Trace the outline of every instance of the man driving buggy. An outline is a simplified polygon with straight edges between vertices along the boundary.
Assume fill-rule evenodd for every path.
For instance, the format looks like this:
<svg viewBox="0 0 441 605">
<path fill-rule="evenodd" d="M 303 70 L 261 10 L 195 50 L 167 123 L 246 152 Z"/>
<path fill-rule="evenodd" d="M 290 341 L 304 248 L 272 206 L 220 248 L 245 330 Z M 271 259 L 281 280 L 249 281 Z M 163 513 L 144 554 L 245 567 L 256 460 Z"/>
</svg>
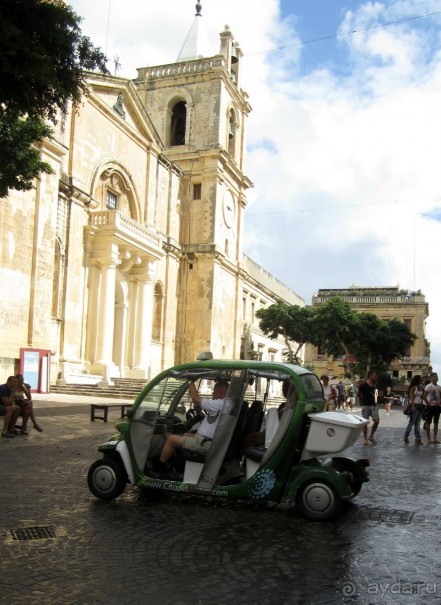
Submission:
<svg viewBox="0 0 441 605">
<path fill-rule="evenodd" d="M 186 433 L 183 435 L 172 434 L 168 435 L 158 462 L 156 462 L 154 470 L 160 475 L 173 472 L 168 463 L 177 448 L 183 448 L 197 452 L 206 453 L 210 447 L 224 404 L 229 385 L 226 380 L 221 380 L 216 383 L 213 390 L 212 399 L 204 398 L 201 397 L 193 381 L 189 379 L 188 384 L 189 385 L 188 392 L 196 409 L 199 408 L 205 412 L 205 416 L 202 420 L 196 433 Z"/>
</svg>

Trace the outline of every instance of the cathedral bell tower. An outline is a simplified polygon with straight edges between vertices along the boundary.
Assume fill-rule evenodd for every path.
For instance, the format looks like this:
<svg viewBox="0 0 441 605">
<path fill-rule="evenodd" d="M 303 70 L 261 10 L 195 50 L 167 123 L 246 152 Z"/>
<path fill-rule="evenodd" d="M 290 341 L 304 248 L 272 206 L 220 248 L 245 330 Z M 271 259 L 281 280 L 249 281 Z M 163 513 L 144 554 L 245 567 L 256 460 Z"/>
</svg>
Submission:
<svg viewBox="0 0 441 605">
<path fill-rule="evenodd" d="M 176 61 L 170 64 L 138 69 L 138 77 L 134 82 L 141 98 L 165 146 L 164 155 L 182 169 L 180 200 L 180 237 L 181 263 L 179 279 L 178 322 L 176 341 L 176 363 L 192 361 L 200 351 L 211 350 L 216 358 L 240 358 L 240 321 L 242 238 L 243 213 L 246 205 L 246 190 L 253 185 L 244 173 L 246 118 L 251 110 L 246 93 L 240 87 L 242 52 L 227 25 L 220 35 L 220 49 L 218 54 L 211 54 L 202 27 L 202 5 L 197 3 L 194 21 Z M 230 325 L 228 332 L 220 327 Z"/>
</svg>

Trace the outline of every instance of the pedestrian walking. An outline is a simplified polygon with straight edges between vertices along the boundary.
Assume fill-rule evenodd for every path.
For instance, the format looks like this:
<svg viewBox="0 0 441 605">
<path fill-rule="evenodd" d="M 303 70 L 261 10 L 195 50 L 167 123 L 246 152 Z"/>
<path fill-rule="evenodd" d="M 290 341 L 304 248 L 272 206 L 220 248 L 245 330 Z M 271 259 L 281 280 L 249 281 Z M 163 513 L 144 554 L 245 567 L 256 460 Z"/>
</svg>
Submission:
<svg viewBox="0 0 441 605">
<path fill-rule="evenodd" d="M 367 420 L 372 419 L 372 425 L 369 437 L 368 437 L 367 424 L 363 425 L 363 429 L 364 445 L 369 445 L 369 442 L 376 446 L 377 442 L 374 436 L 379 424 L 379 415 L 377 403 L 378 391 L 376 384 L 377 374 L 374 370 L 370 370 L 367 376 L 367 380 L 359 385 L 358 395 L 360 401 L 362 417 Z"/>
<path fill-rule="evenodd" d="M 356 390 L 353 385 L 354 384 L 350 384 L 348 389 L 347 410 L 348 406 L 351 411 L 355 407 L 356 391 Z"/>
<path fill-rule="evenodd" d="M 320 376 L 323 385 L 325 401 L 324 411 L 333 411 L 335 410 L 337 394 L 335 387 L 329 383 L 329 377 L 325 375 Z"/>
<path fill-rule="evenodd" d="M 420 375 L 415 375 L 412 379 L 408 389 L 408 395 L 409 399 L 408 408 L 408 423 L 404 435 L 404 443 L 409 445 L 409 437 L 412 430 L 414 430 L 415 440 L 415 445 L 421 445 L 422 443 L 420 429 L 420 425 L 424 410 L 425 405 L 423 400 L 424 390 L 422 384 Z"/>
<path fill-rule="evenodd" d="M 344 409 L 345 407 L 347 393 L 346 391 L 346 387 L 343 383 L 341 379 L 336 386 L 337 394 L 337 408 L 340 409 Z"/>
<path fill-rule="evenodd" d="M 425 388 L 423 398 L 427 406 L 426 411 L 426 419 L 425 421 L 428 444 L 441 443 L 437 440 L 438 426 L 441 410 L 441 387 L 437 384 L 438 376 L 436 372 L 430 373 L 430 383 Z M 433 419 L 433 438 L 431 438 L 430 429 L 431 425 Z"/>
<path fill-rule="evenodd" d="M 387 388 L 386 386 L 386 391 L 384 397 L 384 401 L 385 405 L 386 415 L 390 415 L 391 406 L 394 400 L 394 396 L 392 390 L 390 386 L 388 386 Z"/>
</svg>

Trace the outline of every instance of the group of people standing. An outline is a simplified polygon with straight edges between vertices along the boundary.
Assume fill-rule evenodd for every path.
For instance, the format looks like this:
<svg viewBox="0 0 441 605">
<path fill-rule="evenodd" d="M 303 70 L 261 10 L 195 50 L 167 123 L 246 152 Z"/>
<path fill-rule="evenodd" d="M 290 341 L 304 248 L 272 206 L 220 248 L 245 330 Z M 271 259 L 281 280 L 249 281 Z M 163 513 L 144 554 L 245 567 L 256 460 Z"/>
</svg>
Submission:
<svg viewBox="0 0 441 605">
<path fill-rule="evenodd" d="M 34 429 L 41 433 L 43 430 L 36 420 L 34 412 L 30 385 L 25 383 L 23 375 L 19 374 L 15 376 L 10 376 L 5 384 L 0 385 L 0 415 L 4 415 L 3 428 L 1 435 L 2 438 L 13 438 L 17 435 L 28 435 L 28 421 L 31 420 Z M 16 424 L 20 415 L 22 418 L 22 423 L 19 431 L 16 427 Z"/>
<path fill-rule="evenodd" d="M 352 410 L 355 404 L 356 394 L 356 388 L 351 384 L 348 387 L 340 380 L 336 386 L 330 384 L 328 376 L 324 375 L 320 377 L 323 385 L 326 404 L 325 411 L 332 411 L 336 409 Z"/>
<path fill-rule="evenodd" d="M 437 384 L 438 380 L 438 374 L 434 372 L 430 374 L 430 382 L 424 386 L 420 375 L 415 375 L 412 379 L 409 387 L 408 394 L 409 399 L 407 404 L 408 422 L 404 435 L 404 442 L 408 444 L 410 435 L 413 429 L 415 437 L 415 445 L 422 445 L 420 424 L 423 419 L 428 444 L 437 444 L 441 443 L 437 437 L 439 420 L 441 412 L 441 387 Z M 433 433 L 430 432 L 433 421 Z"/>
<path fill-rule="evenodd" d="M 422 445 L 421 426 L 421 421 L 424 420 L 423 430 L 427 437 L 427 444 L 437 444 L 441 443 L 438 439 L 438 426 L 441 413 L 441 388 L 438 384 L 438 376 L 436 372 L 431 372 L 428 384 L 423 385 L 422 375 L 414 375 L 408 388 L 407 397 L 408 402 L 403 411 L 408 415 L 408 422 L 404 435 L 404 443 L 409 445 L 409 438 L 413 429 L 416 445 Z M 363 425 L 363 445 L 377 444 L 375 436 L 379 423 L 377 375 L 376 371 L 372 370 L 367 373 L 367 379 L 358 383 L 357 393 L 363 418 L 373 421 L 368 435 L 368 425 Z M 321 379 L 323 384 L 326 404 L 325 410 L 331 410 L 340 407 L 339 383 L 335 386 L 330 385 L 328 376 L 322 376 Z M 387 387 L 383 396 L 386 413 L 388 416 L 394 399 L 391 387 Z M 350 394 L 348 389 L 345 394 Z M 355 401 L 355 388 L 354 393 L 354 403 Z M 348 409 L 347 404 L 344 409 Z"/>
</svg>

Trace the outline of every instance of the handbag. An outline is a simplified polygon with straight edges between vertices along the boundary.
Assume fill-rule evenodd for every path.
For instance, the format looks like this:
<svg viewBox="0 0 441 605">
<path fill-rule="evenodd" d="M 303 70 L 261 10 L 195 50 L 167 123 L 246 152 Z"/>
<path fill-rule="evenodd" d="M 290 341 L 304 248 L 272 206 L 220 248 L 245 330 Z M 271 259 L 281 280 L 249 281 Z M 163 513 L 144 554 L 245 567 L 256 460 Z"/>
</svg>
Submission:
<svg viewBox="0 0 441 605">
<path fill-rule="evenodd" d="M 403 409 L 403 414 L 405 415 L 409 415 L 410 411 L 410 403 L 409 403 L 405 405 Z"/>
</svg>

